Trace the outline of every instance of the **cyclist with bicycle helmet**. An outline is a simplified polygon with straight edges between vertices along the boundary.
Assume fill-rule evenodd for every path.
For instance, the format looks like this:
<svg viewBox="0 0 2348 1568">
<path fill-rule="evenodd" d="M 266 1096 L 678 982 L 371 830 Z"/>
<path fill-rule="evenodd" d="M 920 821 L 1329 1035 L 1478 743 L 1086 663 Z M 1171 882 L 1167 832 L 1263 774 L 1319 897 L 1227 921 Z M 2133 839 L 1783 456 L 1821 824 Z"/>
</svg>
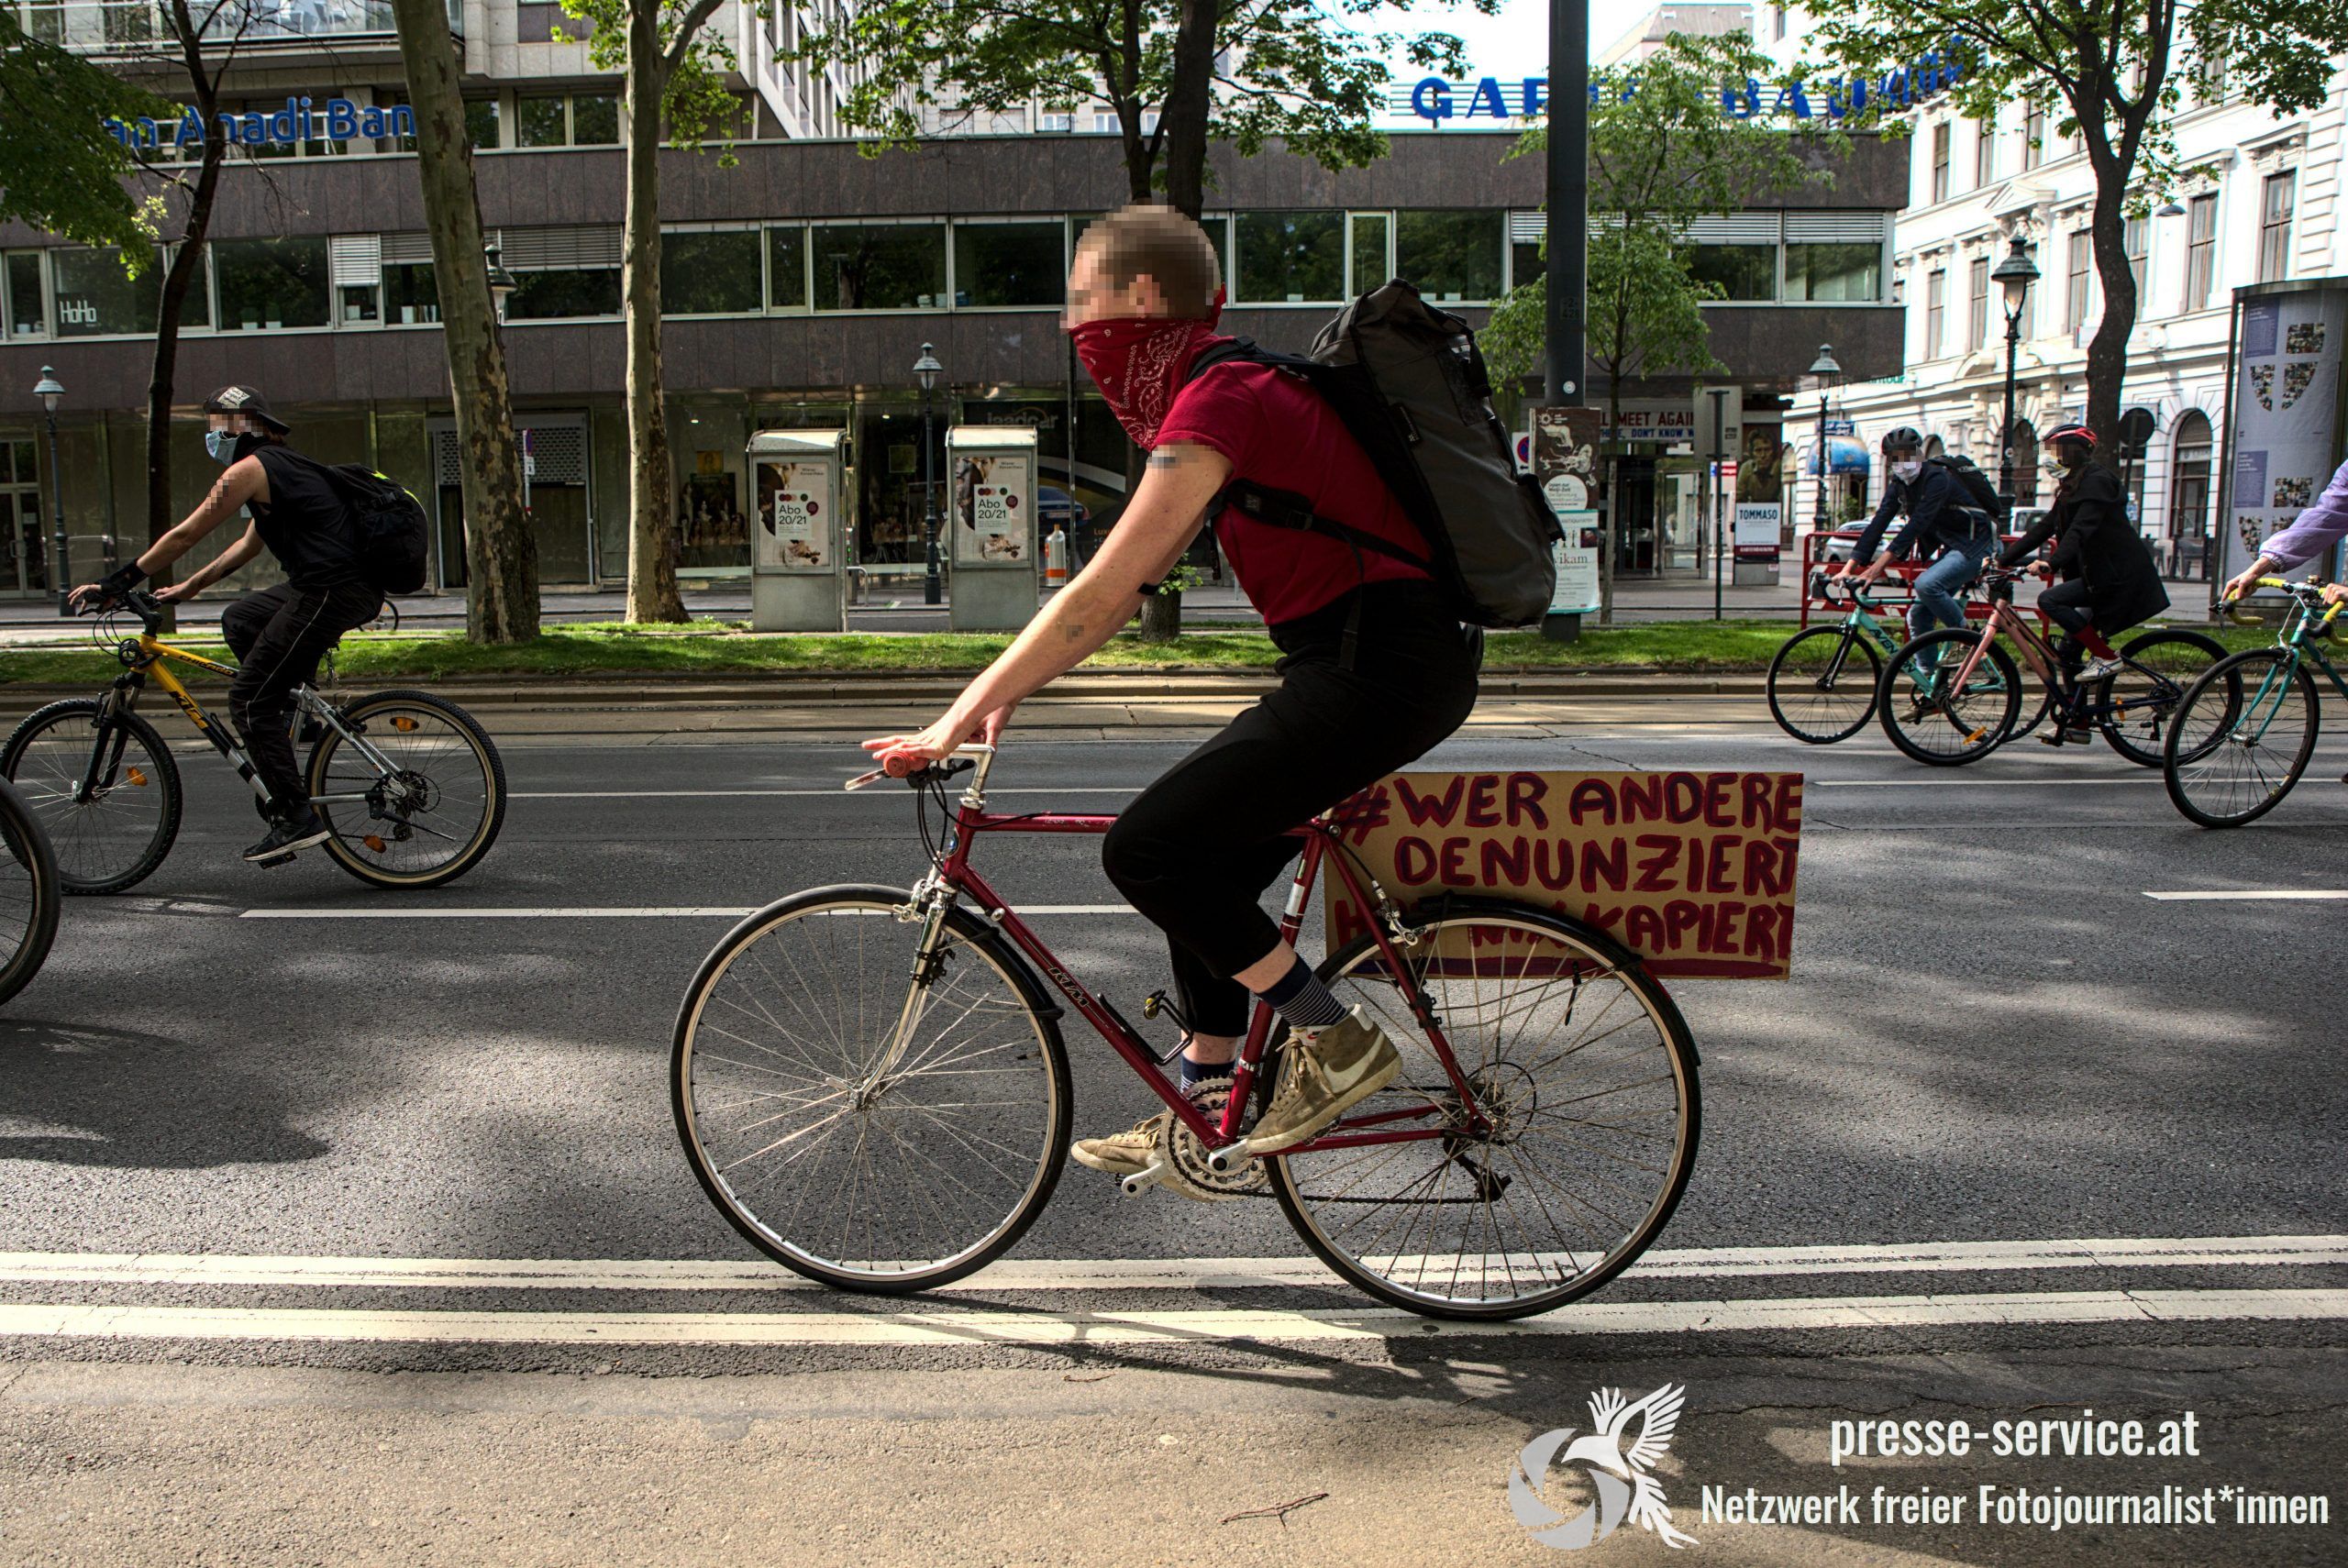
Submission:
<svg viewBox="0 0 2348 1568">
<path fill-rule="evenodd" d="M 1129 620 L 1203 525 L 1210 525 L 1282 653 L 1279 687 L 1141 793 L 1104 839 L 1103 868 L 1130 903 L 1168 933 L 1184 1016 L 1183 1087 L 1203 1104 L 1228 1091 L 1232 1059 L 1249 1021 L 1251 996 L 1271 1007 L 1291 1030 L 1272 1101 L 1243 1142 L 1250 1154 L 1274 1154 L 1303 1142 L 1394 1078 L 1402 1066 L 1396 1047 L 1358 1008 L 1346 1009 L 1280 936 L 1260 897 L 1301 845 L 1290 830 L 1431 749 L 1463 723 L 1477 697 L 1476 659 L 1455 612 L 1424 567 L 1426 544 L 1340 418 L 1310 385 L 1272 367 L 1234 359 L 1189 374 L 1212 344 L 1222 295 L 1216 248 L 1198 224 L 1168 206 L 1135 204 L 1093 223 L 1078 244 L 1063 324 L 1113 413 L 1148 458 L 1143 480 L 1092 559 L 932 726 L 863 743 L 886 766 L 931 762 L 975 735 L 992 743 L 1020 701 L 1102 646 Z M 1312 512 L 1396 550 L 1359 550 L 1327 534 L 1271 526 L 1216 501 L 1228 482 L 1237 479 L 1303 498 Z M 1129 1132 L 1078 1143 L 1074 1157 L 1095 1170 L 1135 1175 L 1154 1159 L 1157 1117 Z"/>
<path fill-rule="evenodd" d="M 2043 567 L 2048 578 L 2061 577 L 2042 591 L 2037 603 L 2065 633 L 2054 644 L 2076 687 L 2109 677 L 2120 668 L 2116 660 L 2099 657 L 2081 666 L 2088 651 L 2083 635 L 2112 636 L 2161 613 L 2170 603 L 2155 563 L 2128 514 L 2117 474 L 2095 458 L 2096 437 L 2085 424 L 2065 424 L 2049 432 L 2041 444 L 2057 481 L 2053 504 L 2040 522 L 2004 550 L 1998 564 L 2010 569 L 2022 564 L 2050 537 L 2056 541 Z M 2058 730 L 2042 739 L 2053 745 L 2088 737 L 2085 732 Z"/>
<path fill-rule="evenodd" d="M 1915 580 L 1909 623 L 1911 635 L 1921 635 L 1939 626 L 1961 627 L 1966 618 L 1956 596 L 1976 580 L 1996 539 L 1996 525 L 1944 467 L 1922 459 L 1923 436 L 1912 427 L 1899 426 L 1885 434 L 1880 446 L 1889 476 L 1881 502 L 1855 546 L 1850 567 L 1861 587 L 1881 579 L 1892 559 L 1905 559 L 1911 548 L 1935 558 Z M 1908 520 L 1880 558 L 1875 551 L 1892 517 L 1903 513 Z"/>
<path fill-rule="evenodd" d="M 155 594 L 165 602 L 183 602 L 268 549 L 285 569 L 287 581 L 249 593 L 222 611 L 220 629 L 239 664 L 229 691 L 229 712 L 271 799 L 262 809 L 271 824 L 267 834 L 243 854 L 248 862 L 277 866 L 333 835 L 310 799 L 296 760 L 291 729 L 294 689 L 315 679 L 320 661 L 344 632 L 367 624 L 380 613 L 384 598 L 362 572 L 355 519 L 325 469 L 285 445 L 291 425 L 272 414 L 259 391 L 231 384 L 205 401 L 206 452 L 227 470 L 195 510 L 136 558 L 100 582 L 74 589 L 74 605 L 110 602 L 170 565 L 240 510 L 252 517 L 242 536 L 203 567 Z"/>
</svg>

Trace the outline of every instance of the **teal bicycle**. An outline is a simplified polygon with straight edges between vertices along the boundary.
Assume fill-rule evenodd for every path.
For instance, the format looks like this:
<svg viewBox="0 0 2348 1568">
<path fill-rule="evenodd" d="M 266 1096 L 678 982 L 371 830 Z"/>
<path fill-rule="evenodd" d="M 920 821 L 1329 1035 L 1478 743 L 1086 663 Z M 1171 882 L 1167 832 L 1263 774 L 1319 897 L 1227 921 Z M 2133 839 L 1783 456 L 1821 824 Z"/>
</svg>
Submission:
<svg viewBox="0 0 2348 1568">
<path fill-rule="evenodd" d="M 2293 602 L 2272 646 L 2237 653 L 2213 665 L 2186 690 L 2167 735 L 2163 758 L 2166 792 L 2182 815 L 2204 827 L 2231 827 L 2253 822 L 2277 805 L 2303 775 L 2315 749 L 2320 721 L 2320 695 L 2308 666 L 2318 668 L 2345 700 L 2348 687 L 2318 643 L 2330 640 L 2343 606 L 2324 604 L 2320 585 L 2265 577 L 2257 585 L 2284 590 Z"/>
<path fill-rule="evenodd" d="M 1901 642 L 1875 613 L 1883 608 L 1856 585 L 1845 584 L 1849 608 L 1841 620 L 1796 632 L 1777 652 L 1767 673 L 1767 696 L 1773 719 L 1791 736 L 1810 745 L 1833 744 L 1860 732 L 1875 714 L 1883 661 L 1897 656 Z M 1811 595 L 1831 604 L 1837 579 L 1822 573 L 1812 577 Z"/>
</svg>

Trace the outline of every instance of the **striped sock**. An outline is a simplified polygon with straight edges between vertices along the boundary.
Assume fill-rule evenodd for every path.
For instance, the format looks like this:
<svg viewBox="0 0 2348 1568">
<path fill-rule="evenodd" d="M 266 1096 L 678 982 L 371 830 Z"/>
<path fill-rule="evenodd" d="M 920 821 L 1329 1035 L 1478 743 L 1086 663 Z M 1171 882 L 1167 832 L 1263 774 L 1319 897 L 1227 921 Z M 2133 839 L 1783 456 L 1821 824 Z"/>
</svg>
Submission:
<svg viewBox="0 0 2348 1568">
<path fill-rule="evenodd" d="M 1295 957 L 1290 971 L 1258 995 L 1295 1030 L 1318 1030 L 1342 1021 L 1347 1015 L 1347 1010 L 1315 976 L 1301 957 Z"/>
</svg>

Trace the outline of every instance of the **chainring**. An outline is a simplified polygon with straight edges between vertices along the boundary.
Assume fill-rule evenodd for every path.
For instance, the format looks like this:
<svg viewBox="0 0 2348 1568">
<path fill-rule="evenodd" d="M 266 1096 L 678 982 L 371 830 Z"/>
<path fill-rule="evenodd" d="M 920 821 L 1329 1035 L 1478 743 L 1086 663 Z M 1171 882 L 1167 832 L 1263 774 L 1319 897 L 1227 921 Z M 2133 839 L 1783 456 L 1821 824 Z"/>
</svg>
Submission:
<svg viewBox="0 0 2348 1568">
<path fill-rule="evenodd" d="M 1208 1162 L 1208 1150 L 1194 1132 L 1179 1119 L 1169 1114 L 1164 1118 L 1165 1132 L 1161 1133 L 1161 1151 L 1166 1160 L 1166 1184 L 1188 1197 L 1203 1201 L 1224 1201 L 1266 1194 L 1269 1185 L 1260 1159 L 1252 1158 L 1230 1174 L 1218 1173 Z M 1228 1079 L 1221 1087 L 1197 1091 L 1192 1101 L 1210 1121 L 1222 1117 L 1230 1094 Z"/>
</svg>

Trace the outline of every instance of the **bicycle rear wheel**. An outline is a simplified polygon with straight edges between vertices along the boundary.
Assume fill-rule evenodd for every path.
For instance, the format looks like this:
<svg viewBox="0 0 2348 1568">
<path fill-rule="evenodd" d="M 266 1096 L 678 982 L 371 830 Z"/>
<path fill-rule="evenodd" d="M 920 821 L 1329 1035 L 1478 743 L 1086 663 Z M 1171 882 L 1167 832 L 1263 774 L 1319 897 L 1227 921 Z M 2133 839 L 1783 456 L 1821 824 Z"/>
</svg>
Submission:
<svg viewBox="0 0 2348 1568">
<path fill-rule="evenodd" d="M 2239 653 L 2210 668 L 2185 690 L 2165 743 L 2164 773 L 2167 793 L 2183 816 L 2207 828 L 2243 825 L 2263 816 L 2283 799 L 2304 771 L 2316 744 L 2321 720 L 2318 690 L 2305 665 L 2285 648 L 2270 647 Z"/>
<path fill-rule="evenodd" d="M 1058 1029 L 1022 964 L 991 928 L 965 911 L 949 916 L 934 977 L 902 1051 L 892 1051 L 924 925 L 897 918 L 910 894 L 880 887 L 831 887 L 793 895 L 745 920 L 706 958 L 681 1006 L 672 1043 L 672 1110 L 684 1151 L 705 1193 L 745 1239 L 795 1272 L 837 1287 L 894 1295 L 945 1285 L 975 1271 L 1012 1247 L 1048 1200 L 1065 1160 L 1069 1118 L 1069 1077 Z"/>
<path fill-rule="evenodd" d="M 1790 735 L 1808 744 L 1832 744 L 1856 734 L 1873 715 L 1882 659 L 1874 647 L 1852 626 L 1840 624 L 1808 628 L 1789 637 L 1774 657 L 1767 676 L 1767 694 L 1773 719 Z"/>
<path fill-rule="evenodd" d="M 55 935 L 61 903 L 57 867 L 47 836 L 13 788 L 0 782 L 0 1003 L 15 996 L 39 973 Z"/>
<path fill-rule="evenodd" d="M 311 754 L 306 775 L 307 788 L 336 834 L 324 845 L 332 860 L 357 878 L 376 886 L 415 890 L 444 885 L 465 873 L 487 854 L 502 826 L 507 791 L 501 756 L 487 734 L 465 710 L 426 692 L 393 690 L 367 696 L 338 709 L 343 721 L 392 765 L 389 773 L 328 725 Z"/>
<path fill-rule="evenodd" d="M 1483 1135 L 1468 1132 L 1466 1109 L 1412 1012 L 1405 986 L 1367 933 L 1321 965 L 1323 980 L 1383 1028 L 1405 1060 L 1396 1082 L 1347 1113 L 1348 1123 L 1390 1116 L 1379 1127 L 1458 1129 L 1444 1139 L 1304 1149 L 1266 1161 L 1275 1198 L 1309 1247 L 1336 1273 L 1370 1296 L 1428 1316 L 1499 1320 L 1545 1311 L 1589 1294 L 1627 1266 L 1666 1225 L 1692 1170 L 1700 1122 L 1696 1052 L 1676 1004 L 1634 955 L 1578 922 L 1526 904 L 1458 903 L 1431 921 L 1403 954 L 1410 985 L 1423 988 L 1490 1125 Z"/>
<path fill-rule="evenodd" d="M 1985 633 L 1950 627 L 1910 640 L 1886 669 L 1877 701 L 1882 729 L 1899 750 L 1916 761 L 1933 766 L 1960 766 L 1988 755 L 2008 737 L 2019 715 L 2021 680 L 2010 656 L 1993 640 L 1961 687 L 1956 679 L 1961 667 Z"/>
<path fill-rule="evenodd" d="M 2227 657 L 2224 648 L 2210 638 L 2189 631 L 2153 631 L 2130 641 L 2118 650 L 2127 663 L 2105 681 L 2098 683 L 2089 705 L 2100 709 L 2097 723 L 2108 744 L 2125 759 L 2149 768 L 2162 766 L 2166 732 L 2186 688 L 2201 673 Z"/>
<path fill-rule="evenodd" d="M 178 768 L 162 737 L 145 718 L 124 711 L 106 717 L 101 699 L 70 699 L 50 704 L 27 716 L 0 750 L 0 773 L 15 783 L 50 842 L 62 891 L 77 894 L 111 893 L 137 885 L 161 866 L 174 840 L 181 821 L 182 793 Z M 86 778 L 93 784 L 84 798 L 82 786 Z"/>
</svg>

